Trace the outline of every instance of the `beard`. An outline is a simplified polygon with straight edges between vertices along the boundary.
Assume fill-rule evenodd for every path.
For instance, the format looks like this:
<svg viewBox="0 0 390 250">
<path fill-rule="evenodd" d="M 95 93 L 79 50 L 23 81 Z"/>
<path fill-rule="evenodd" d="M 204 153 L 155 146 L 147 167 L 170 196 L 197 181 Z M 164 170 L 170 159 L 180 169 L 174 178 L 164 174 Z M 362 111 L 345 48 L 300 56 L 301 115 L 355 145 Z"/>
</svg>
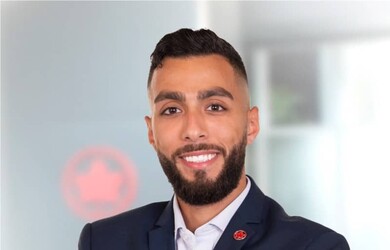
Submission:
<svg viewBox="0 0 390 250">
<path fill-rule="evenodd" d="M 243 171 L 245 160 L 245 153 L 247 141 L 245 133 L 240 142 L 232 147 L 230 153 L 226 156 L 226 150 L 219 146 L 212 144 L 193 144 L 187 145 L 175 151 L 170 158 L 169 158 L 157 150 L 158 157 L 163 170 L 172 186 L 176 195 L 188 204 L 195 205 L 205 205 L 215 203 L 220 201 L 232 192 L 237 187 Z M 208 179 L 206 170 L 195 170 L 195 181 L 189 181 L 183 177 L 176 165 L 176 157 L 184 153 L 195 151 L 199 151 L 200 150 L 218 150 L 224 158 L 224 165 L 221 171 L 215 179 L 216 180 Z"/>
</svg>

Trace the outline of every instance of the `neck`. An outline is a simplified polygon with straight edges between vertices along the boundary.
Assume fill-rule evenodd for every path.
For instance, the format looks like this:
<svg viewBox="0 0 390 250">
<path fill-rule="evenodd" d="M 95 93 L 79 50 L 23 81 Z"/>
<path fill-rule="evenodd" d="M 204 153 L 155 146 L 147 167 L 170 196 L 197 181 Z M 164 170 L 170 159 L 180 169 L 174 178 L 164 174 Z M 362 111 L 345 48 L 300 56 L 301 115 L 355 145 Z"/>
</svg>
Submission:
<svg viewBox="0 0 390 250">
<path fill-rule="evenodd" d="M 185 202 L 181 198 L 177 197 L 178 202 L 183 218 L 187 228 L 192 232 L 193 232 L 198 228 L 209 221 L 217 215 L 222 211 L 232 202 L 239 196 L 246 186 L 246 177 L 244 173 L 239 182 L 237 187 L 228 195 L 220 201 L 212 204 L 202 205 L 192 205 Z"/>
</svg>

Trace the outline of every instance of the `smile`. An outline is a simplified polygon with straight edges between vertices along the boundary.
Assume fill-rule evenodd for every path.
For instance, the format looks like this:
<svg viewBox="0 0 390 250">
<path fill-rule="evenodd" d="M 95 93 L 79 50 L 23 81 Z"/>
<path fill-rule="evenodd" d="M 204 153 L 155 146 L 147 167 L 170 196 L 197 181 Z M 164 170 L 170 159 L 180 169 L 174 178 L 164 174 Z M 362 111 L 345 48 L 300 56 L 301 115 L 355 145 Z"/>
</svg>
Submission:
<svg viewBox="0 0 390 250">
<path fill-rule="evenodd" d="M 212 160 L 216 155 L 216 153 L 212 153 L 214 154 L 206 154 L 194 156 L 187 156 L 183 157 L 184 160 L 188 162 L 195 163 L 201 163 Z"/>
<path fill-rule="evenodd" d="M 201 169 L 209 167 L 213 162 L 217 160 L 220 153 L 215 150 L 210 150 L 206 151 L 195 151 L 186 153 L 180 156 L 179 157 L 180 161 L 187 167 L 194 169 Z"/>
</svg>

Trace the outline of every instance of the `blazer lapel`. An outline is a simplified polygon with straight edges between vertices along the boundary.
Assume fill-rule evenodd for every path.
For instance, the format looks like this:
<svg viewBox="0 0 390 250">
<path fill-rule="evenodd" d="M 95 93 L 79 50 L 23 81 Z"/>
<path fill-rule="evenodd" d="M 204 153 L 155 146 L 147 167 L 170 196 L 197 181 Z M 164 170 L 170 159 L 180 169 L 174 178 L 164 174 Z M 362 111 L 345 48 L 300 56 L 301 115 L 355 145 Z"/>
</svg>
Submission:
<svg viewBox="0 0 390 250">
<path fill-rule="evenodd" d="M 158 220 L 155 225 L 155 228 L 149 231 L 149 250 L 175 250 L 174 237 L 174 225 L 173 210 L 172 199 L 168 204 Z"/>
<path fill-rule="evenodd" d="M 226 228 L 224 232 L 214 249 L 215 250 L 236 250 L 240 249 L 246 244 L 248 240 L 254 236 L 255 232 L 248 224 L 244 224 L 242 225 L 238 225 L 235 227 L 230 227 Z M 234 234 L 240 230 L 241 232 L 241 230 L 245 232 L 247 236 L 243 239 L 239 240 L 234 239 Z"/>
<path fill-rule="evenodd" d="M 252 179 L 248 176 L 251 181 L 251 188 L 247 196 L 229 223 L 214 249 L 215 250 L 238 250 L 243 248 L 247 243 L 258 240 L 263 237 L 266 229 L 265 223 L 265 219 L 268 209 L 268 205 L 264 195 Z M 175 250 L 174 233 L 173 201 L 171 200 L 168 204 L 155 225 L 155 228 L 149 231 L 149 250 Z M 235 239 L 234 233 L 240 230 L 244 231 L 246 233 L 246 237 L 242 239 Z"/>
<path fill-rule="evenodd" d="M 239 250 L 250 241 L 258 240 L 263 237 L 266 228 L 265 223 L 265 217 L 268 209 L 268 205 L 264 195 L 256 185 L 254 181 L 251 178 L 251 188 L 247 196 L 229 223 L 214 249 L 215 250 Z M 244 237 L 234 237 L 236 232 L 247 235 Z"/>
</svg>

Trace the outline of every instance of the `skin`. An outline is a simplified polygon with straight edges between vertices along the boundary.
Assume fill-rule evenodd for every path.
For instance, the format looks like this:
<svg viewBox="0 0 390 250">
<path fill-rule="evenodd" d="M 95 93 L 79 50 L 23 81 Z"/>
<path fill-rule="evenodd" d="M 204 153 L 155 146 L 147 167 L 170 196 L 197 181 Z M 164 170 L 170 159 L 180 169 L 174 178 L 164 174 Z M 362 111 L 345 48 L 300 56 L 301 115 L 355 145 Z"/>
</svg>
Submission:
<svg viewBox="0 0 390 250">
<path fill-rule="evenodd" d="M 169 158 L 177 149 L 186 145 L 203 143 L 217 145 L 225 149 L 228 154 L 234 145 L 238 144 L 245 133 L 247 138 L 247 144 L 252 144 L 259 131 L 258 107 L 250 108 L 248 87 L 244 79 L 238 75 L 226 59 L 219 55 L 208 55 L 204 56 L 194 56 L 183 58 L 165 58 L 161 66 L 154 71 L 148 91 L 151 110 L 151 116 L 146 116 L 145 120 L 148 128 L 148 138 L 151 145 Z M 186 153 L 175 157 L 176 165 L 183 177 L 194 182 L 196 171 L 204 171 L 208 180 L 213 180 L 217 177 L 224 165 L 224 156 L 217 150 L 207 150 Z M 227 206 L 245 189 L 246 183 L 245 169 L 244 167 L 238 186 L 228 195 L 220 201 L 212 204 L 196 206 L 187 203 L 178 197 L 178 201 L 186 226 L 193 232 L 199 227 L 213 218 Z M 212 159 L 199 163 L 188 161 L 187 156 L 212 155 Z"/>
</svg>

